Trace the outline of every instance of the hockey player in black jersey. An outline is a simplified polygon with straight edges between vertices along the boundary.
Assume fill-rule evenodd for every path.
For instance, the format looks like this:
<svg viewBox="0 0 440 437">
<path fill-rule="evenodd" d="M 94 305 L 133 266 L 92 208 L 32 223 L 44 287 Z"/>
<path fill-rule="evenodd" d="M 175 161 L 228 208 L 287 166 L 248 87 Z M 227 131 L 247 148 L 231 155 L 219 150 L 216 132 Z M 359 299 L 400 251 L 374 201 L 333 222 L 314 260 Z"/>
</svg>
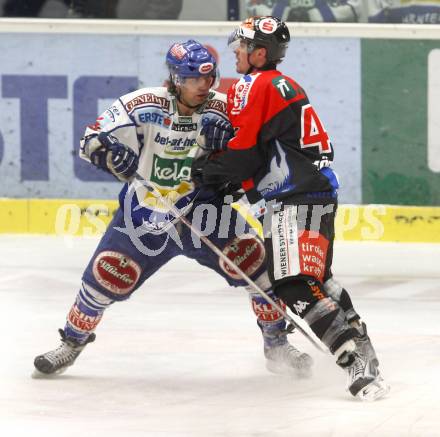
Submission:
<svg viewBox="0 0 440 437">
<path fill-rule="evenodd" d="M 333 279 L 331 270 L 333 254 L 334 226 L 339 182 L 331 167 L 334 151 L 329 135 L 303 88 L 291 78 L 277 70 L 277 66 L 285 56 L 290 37 L 286 24 L 273 16 L 248 18 L 231 34 L 230 43 L 237 58 L 236 71 L 245 75 L 228 92 L 228 115 L 232 128 L 221 122 L 213 122 L 205 128 L 205 142 L 215 149 L 216 145 L 212 139 L 219 136 L 222 127 L 230 137 L 226 150 L 207 161 L 198 161 L 192 166 L 200 184 L 224 183 L 241 184 L 254 211 L 267 211 L 262 218 L 269 266 L 269 274 L 275 294 L 308 324 L 314 333 L 329 349 L 348 376 L 348 389 L 352 395 L 364 400 L 374 400 L 386 395 L 389 389 L 379 372 L 379 363 L 363 322 L 354 309 L 349 294 Z"/>
</svg>

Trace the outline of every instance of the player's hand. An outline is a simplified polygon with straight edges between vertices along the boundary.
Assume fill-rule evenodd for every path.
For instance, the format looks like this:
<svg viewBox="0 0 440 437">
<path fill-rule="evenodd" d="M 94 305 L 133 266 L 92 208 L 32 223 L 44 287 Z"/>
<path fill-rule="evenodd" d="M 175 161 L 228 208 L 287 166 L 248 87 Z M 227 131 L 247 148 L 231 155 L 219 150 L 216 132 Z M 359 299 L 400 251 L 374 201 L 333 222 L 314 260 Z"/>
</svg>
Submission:
<svg viewBox="0 0 440 437">
<path fill-rule="evenodd" d="M 204 171 L 204 167 L 209 158 L 209 155 L 204 155 L 194 160 L 193 160 L 191 168 L 191 179 L 194 184 L 196 188 L 200 188 L 204 186 L 203 175 Z"/>
<path fill-rule="evenodd" d="M 201 129 L 199 137 L 197 138 L 197 142 L 202 149 L 209 151 L 223 151 L 227 149 L 227 144 L 234 135 L 234 130 L 231 124 L 225 120 L 217 119 L 208 121 Z"/>
<path fill-rule="evenodd" d="M 230 190 L 234 189 L 234 193 L 239 187 L 234 186 L 228 182 L 226 182 L 220 178 L 214 181 L 212 179 L 208 184 L 205 180 L 204 175 L 205 171 L 205 167 L 209 160 L 216 156 L 219 152 L 211 152 L 210 154 L 206 154 L 194 160 L 193 160 L 191 168 L 191 179 L 194 184 L 196 188 L 202 188 L 213 191 L 217 193 L 225 193 L 226 190 Z"/>
<path fill-rule="evenodd" d="M 98 136 L 99 141 L 103 147 L 91 153 L 90 159 L 93 164 L 108 171 L 121 181 L 126 182 L 134 175 L 137 170 L 139 162 L 139 159 L 137 155 L 132 149 L 121 143 L 113 136 L 106 132 L 101 132 Z"/>
</svg>

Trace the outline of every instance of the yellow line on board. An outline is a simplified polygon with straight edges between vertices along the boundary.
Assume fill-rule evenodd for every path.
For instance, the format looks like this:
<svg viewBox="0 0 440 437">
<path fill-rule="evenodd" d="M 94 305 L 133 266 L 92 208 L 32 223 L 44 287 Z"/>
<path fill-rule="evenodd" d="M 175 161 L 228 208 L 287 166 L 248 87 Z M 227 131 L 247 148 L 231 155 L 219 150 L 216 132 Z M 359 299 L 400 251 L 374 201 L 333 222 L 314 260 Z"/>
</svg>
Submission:
<svg viewBox="0 0 440 437">
<path fill-rule="evenodd" d="M 99 235 L 104 232 L 118 206 L 117 200 L 83 199 L 0 199 L 0 233 L 20 233 L 89 236 Z M 423 242 L 440 243 L 440 207 L 405 206 L 387 205 L 340 205 L 338 209 L 335 232 L 337 240 L 354 241 L 385 241 L 408 242 Z M 261 226 L 259 222 L 248 215 L 247 220 L 261 233 Z M 246 210 L 235 203 L 233 206 L 246 216 Z"/>
</svg>

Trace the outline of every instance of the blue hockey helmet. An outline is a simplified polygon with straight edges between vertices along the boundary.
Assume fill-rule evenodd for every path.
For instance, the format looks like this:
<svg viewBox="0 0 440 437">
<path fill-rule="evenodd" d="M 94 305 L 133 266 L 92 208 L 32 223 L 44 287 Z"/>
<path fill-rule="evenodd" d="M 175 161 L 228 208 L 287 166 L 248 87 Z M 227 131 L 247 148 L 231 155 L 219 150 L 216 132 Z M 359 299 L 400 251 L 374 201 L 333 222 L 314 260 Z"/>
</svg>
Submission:
<svg viewBox="0 0 440 437">
<path fill-rule="evenodd" d="M 212 88 L 217 87 L 219 80 L 219 74 L 216 61 L 213 55 L 209 52 L 207 48 L 200 43 L 194 40 L 189 40 L 183 43 L 176 43 L 171 46 L 166 55 L 166 62 L 172 81 L 176 85 L 181 85 L 186 78 L 195 78 L 208 75 L 214 78 Z"/>
</svg>

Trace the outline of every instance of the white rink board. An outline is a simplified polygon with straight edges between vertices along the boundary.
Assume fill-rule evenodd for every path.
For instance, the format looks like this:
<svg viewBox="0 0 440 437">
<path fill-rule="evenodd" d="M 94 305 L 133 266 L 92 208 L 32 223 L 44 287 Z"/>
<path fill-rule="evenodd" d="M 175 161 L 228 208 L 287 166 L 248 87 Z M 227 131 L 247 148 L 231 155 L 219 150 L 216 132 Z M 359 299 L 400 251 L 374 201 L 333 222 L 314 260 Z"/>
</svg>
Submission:
<svg viewBox="0 0 440 437">
<path fill-rule="evenodd" d="M 0 436 L 71 437 L 81 435 L 169 437 L 333 436 L 434 437 L 440 428 L 438 361 L 440 353 L 440 335 L 438 322 L 440 295 L 438 262 L 440 245 L 399 245 L 384 243 L 345 243 L 336 245 L 335 273 L 338 278 L 351 292 L 357 308 L 367 321 L 380 358 L 383 373 L 393 388 L 389 398 L 373 404 L 357 402 L 344 392 L 345 377 L 332 358 L 318 352 L 297 333 L 290 340 L 315 358 L 315 374 L 310 380 L 295 380 L 269 374 L 264 367 L 261 340 L 244 290 L 230 288 L 213 273 L 184 258 L 174 260 L 142 286 L 128 302 L 116 304 L 107 311 L 98 329 L 96 342 L 88 346 L 73 368 L 56 380 L 31 380 L 33 356 L 53 348 L 58 342 L 56 329 L 63 326 L 66 314 L 74 300 L 82 271 L 98 239 L 19 236 L 0 236 L 0 293 L 3 310 L 0 327 L 3 354 L 0 363 Z"/>
<path fill-rule="evenodd" d="M 189 37 L 182 28 L 174 26 L 171 34 L 165 32 L 167 25 L 162 25 L 163 34 L 145 34 L 139 30 L 139 35 L 114 33 L 65 33 L 71 23 L 59 27 L 56 22 L 48 26 L 47 33 L 13 32 L 0 32 L 0 164 L 3 183 L 0 189 L 0 197 L 79 198 L 116 198 L 121 186 L 112 178 L 86 164 L 78 156 L 79 141 L 86 127 L 118 97 L 140 87 L 162 86 L 168 75 L 164 62 L 167 50 L 176 41 L 186 41 Z M 291 76 L 303 86 L 338 151 L 334 166 L 342 185 L 339 198 L 341 203 L 361 203 L 361 105 L 360 40 L 355 38 L 324 39 L 302 37 L 291 44 L 281 70 Z M 208 30 L 206 34 L 197 35 L 198 40 L 216 51 L 222 79 L 233 80 L 238 78 L 235 68 L 235 56 L 227 46 L 227 36 L 211 34 Z M 28 141 L 31 130 L 33 142 Z M 81 29 L 76 24 L 71 30 Z M 103 28 L 98 25 L 93 30 Z"/>
<path fill-rule="evenodd" d="M 428 96 L 431 98 L 428 98 L 428 149 L 427 156 L 429 169 L 434 172 L 440 172 L 440 100 L 437 96 L 440 96 L 440 77 L 439 73 L 440 69 L 440 49 L 435 49 L 430 52 L 428 67 Z"/>
</svg>

